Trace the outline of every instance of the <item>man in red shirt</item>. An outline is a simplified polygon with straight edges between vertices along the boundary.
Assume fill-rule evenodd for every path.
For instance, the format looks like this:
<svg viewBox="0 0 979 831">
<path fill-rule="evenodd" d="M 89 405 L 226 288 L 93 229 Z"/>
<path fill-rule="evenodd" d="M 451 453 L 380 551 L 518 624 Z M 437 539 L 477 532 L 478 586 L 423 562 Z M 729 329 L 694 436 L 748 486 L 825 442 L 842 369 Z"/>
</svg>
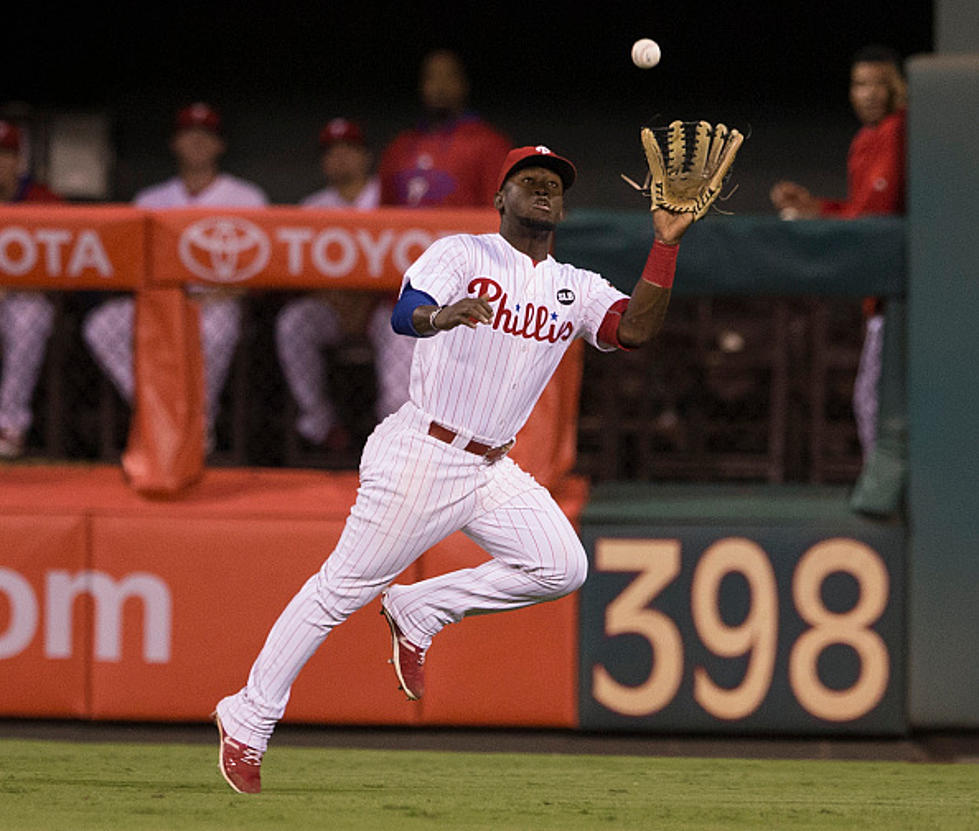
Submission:
<svg viewBox="0 0 979 831">
<path fill-rule="evenodd" d="M 382 204 L 418 207 L 483 207 L 490 204 L 498 186 L 497 173 L 511 146 L 510 140 L 466 107 L 469 95 L 469 83 L 466 71 L 459 56 L 449 50 L 437 50 L 427 55 L 420 65 L 419 92 L 425 115 L 418 125 L 397 135 L 382 155 L 379 167 Z"/>
<path fill-rule="evenodd" d="M 770 193 L 771 200 L 783 219 L 824 217 L 849 218 L 871 215 L 903 214 L 905 210 L 906 172 L 905 164 L 906 85 L 899 56 L 888 47 L 868 46 L 856 53 L 851 68 L 850 103 L 862 126 L 852 141 L 848 155 L 846 200 L 836 200 L 814 196 L 804 187 L 794 182 L 782 181 L 776 183 Z M 866 316 L 866 333 L 854 388 L 853 406 L 864 459 L 868 457 L 876 441 L 878 399 L 884 319 L 881 300 L 867 297 L 864 305 Z"/>
<path fill-rule="evenodd" d="M 383 152 L 377 169 L 381 185 L 380 204 L 385 205 L 427 208 L 436 207 L 462 208 L 490 206 L 499 185 L 498 172 L 512 145 L 510 139 L 468 108 L 470 84 L 466 69 L 459 55 L 446 49 L 438 49 L 428 53 L 420 64 L 418 91 L 424 114 L 416 126 L 399 132 Z M 384 374 L 382 387 L 407 391 L 411 359 L 414 348 L 413 340 L 398 335 L 387 325 L 378 330 L 377 351 L 386 357 L 379 369 Z M 393 295 L 380 300 L 377 312 L 385 312 L 388 321 L 398 295 Z"/>
<path fill-rule="evenodd" d="M 0 354 L 2 358 L 2 371 L 0 375 L 0 460 L 20 457 L 25 451 L 27 433 L 33 420 L 31 402 L 54 321 L 54 307 L 43 293 L 34 291 L 4 291 L 0 286 Z M 60 197 L 21 172 L 21 152 L 22 137 L 20 129 L 11 122 L 0 120 L 0 203 L 58 203 L 63 201 Z"/>
</svg>

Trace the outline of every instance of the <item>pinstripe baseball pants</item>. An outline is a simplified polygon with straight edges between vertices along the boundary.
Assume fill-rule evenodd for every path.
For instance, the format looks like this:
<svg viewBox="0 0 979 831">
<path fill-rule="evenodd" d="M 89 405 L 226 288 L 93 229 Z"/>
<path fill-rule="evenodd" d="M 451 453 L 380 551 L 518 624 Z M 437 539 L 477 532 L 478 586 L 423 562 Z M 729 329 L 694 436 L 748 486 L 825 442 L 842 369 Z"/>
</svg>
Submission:
<svg viewBox="0 0 979 831">
<path fill-rule="evenodd" d="M 884 315 L 874 315 L 867 320 L 865 336 L 854 385 L 853 406 L 859 441 L 861 445 L 863 460 L 867 460 L 872 452 L 876 443 L 879 405 L 879 388 L 882 366 Z"/>
<path fill-rule="evenodd" d="M 0 375 L 0 428 L 19 434 L 26 433 L 33 420 L 31 402 L 44 359 L 47 341 L 52 331 L 55 316 L 54 305 L 40 292 L 12 291 L 0 296 L 0 355 L 2 359 L 2 371 Z"/>
<path fill-rule="evenodd" d="M 507 457 L 493 464 L 454 445 L 464 445 L 470 437 L 461 437 L 450 445 L 426 434 L 431 417 L 409 402 L 379 425 L 366 444 L 361 464 L 361 486 L 338 544 L 318 572 L 305 583 L 274 624 L 242 690 L 220 701 L 217 712 L 228 735 L 264 752 L 277 721 L 283 716 L 292 682 L 332 629 L 387 588 L 393 579 L 431 546 L 460 528 L 492 556 L 476 568 L 460 569 L 410 585 L 394 585 L 388 592 L 386 606 L 410 641 L 426 649 L 440 629 L 469 615 L 513 609 L 566 595 L 584 583 L 587 567 L 586 555 L 573 527 L 545 488 Z"/>
<path fill-rule="evenodd" d="M 239 298 L 214 294 L 199 293 L 190 295 L 198 303 L 200 315 L 201 347 L 204 361 L 206 396 L 206 414 L 208 430 L 212 430 L 217 417 L 221 394 L 227 379 L 240 335 L 242 311 Z M 133 342 L 135 307 L 133 297 L 121 297 L 107 300 L 88 314 L 83 324 L 83 335 L 86 343 L 99 364 L 113 382 L 121 396 L 131 404 L 134 396 Z"/>
</svg>

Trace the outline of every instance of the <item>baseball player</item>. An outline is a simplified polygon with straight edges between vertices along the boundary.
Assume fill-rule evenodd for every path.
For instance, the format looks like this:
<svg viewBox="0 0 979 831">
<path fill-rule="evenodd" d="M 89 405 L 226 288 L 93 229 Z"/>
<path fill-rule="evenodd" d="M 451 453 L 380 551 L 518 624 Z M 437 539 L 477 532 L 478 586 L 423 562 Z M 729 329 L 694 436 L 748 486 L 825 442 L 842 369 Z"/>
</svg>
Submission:
<svg viewBox="0 0 979 831">
<path fill-rule="evenodd" d="M 276 345 L 280 364 L 299 411 L 296 422 L 297 432 L 310 444 L 339 452 L 346 450 L 351 442 L 349 433 L 338 418 L 326 386 L 326 368 L 322 349 L 340 344 L 349 333 L 365 327 L 375 355 L 384 355 L 384 360 L 375 362 L 378 390 L 375 411 L 379 420 L 398 409 L 408 398 L 408 378 L 413 342 L 394 333 L 389 323 L 395 298 L 380 297 L 374 292 L 329 290 L 305 295 L 285 304 L 276 319 Z M 370 174 L 372 155 L 367 145 L 362 127 L 354 121 L 339 117 L 330 120 L 320 131 L 319 140 L 323 173 L 328 186 L 306 197 L 301 203 L 304 208 L 317 209 L 372 210 L 378 207 L 380 199 L 380 181 Z"/>
<path fill-rule="evenodd" d="M 394 330 L 415 339 L 408 402 L 375 429 L 362 452 L 360 489 L 338 544 L 318 572 L 303 585 L 274 624 L 243 689 L 219 701 L 214 715 L 220 734 L 220 771 L 235 791 L 259 792 L 261 759 L 277 721 L 282 717 L 296 675 L 334 627 L 383 592 L 381 611 L 392 635 L 392 662 L 399 683 L 410 700 L 422 698 L 424 659 L 433 637 L 446 625 L 473 614 L 505 611 L 561 597 L 577 589 L 586 577 L 587 557 L 573 527 L 548 492 L 506 455 L 569 344 L 580 336 L 601 350 L 634 349 L 647 342 L 660 328 L 669 302 L 679 241 L 694 214 L 653 211 L 655 239 L 641 278 L 629 298 L 595 273 L 557 262 L 550 254 L 555 229 L 564 216 L 564 196 L 577 177 L 573 163 L 542 146 L 511 149 L 498 175 L 494 204 L 501 217 L 498 234 L 454 235 L 438 240 L 407 270 L 392 318 Z M 490 559 L 476 568 L 457 570 L 410 585 L 390 585 L 396 576 L 432 545 L 460 529 L 488 551 Z"/>
<path fill-rule="evenodd" d="M 0 354 L 2 358 L 2 373 L 0 377 L 0 459 L 16 459 L 25 453 L 27 435 L 33 420 L 31 402 L 43 362 L 47 341 L 53 328 L 55 313 L 54 306 L 40 291 L 0 291 Z M 0 203 L 62 203 L 62 198 L 21 172 L 21 151 L 23 140 L 20 128 L 11 122 L 0 120 Z"/>
<path fill-rule="evenodd" d="M 200 206 L 229 207 L 264 207 L 268 202 L 265 193 L 256 185 L 219 170 L 219 160 L 226 149 L 219 112 L 206 103 L 195 103 L 177 112 L 170 148 L 177 161 L 178 173 L 172 179 L 138 192 L 133 204 L 143 208 L 164 209 Z M 202 347 L 205 368 L 207 440 L 208 450 L 213 449 L 215 424 L 219 400 L 240 335 L 241 309 L 238 297 L 220 290 L 194 286 L 188 290 L 199 307 Z M 132 352 L 134 300 L 127 296 L 106 301 L 87 316 L 83 325 L 85 341 L 124 399 L 131 404 L 134 386 Z"/>
</svg>

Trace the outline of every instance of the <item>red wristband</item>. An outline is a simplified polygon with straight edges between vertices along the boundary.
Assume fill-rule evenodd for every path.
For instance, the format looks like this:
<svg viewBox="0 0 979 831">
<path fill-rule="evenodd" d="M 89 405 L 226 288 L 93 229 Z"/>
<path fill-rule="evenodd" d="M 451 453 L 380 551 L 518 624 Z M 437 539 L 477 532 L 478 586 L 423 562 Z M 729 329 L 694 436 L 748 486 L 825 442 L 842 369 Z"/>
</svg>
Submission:
<svg viewBox="0 0 979 831">
<path fill-rule="evenodd" d="M 655 240 L 651 249 L 641 276 L 643 280 L 659 287 L 667 289 L 671 288 L 674 281 L 676 261 L 680 244 L 669 245 Z"/>
</svg>

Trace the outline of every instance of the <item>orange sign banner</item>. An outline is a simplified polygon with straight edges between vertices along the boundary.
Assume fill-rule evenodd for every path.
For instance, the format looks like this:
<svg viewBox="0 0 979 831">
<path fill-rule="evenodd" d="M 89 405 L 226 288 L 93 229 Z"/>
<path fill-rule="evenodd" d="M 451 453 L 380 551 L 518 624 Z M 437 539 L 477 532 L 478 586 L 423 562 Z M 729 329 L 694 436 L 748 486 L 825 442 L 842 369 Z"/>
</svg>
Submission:
<svg viewBox="0 0 979 831">
<path fill-rule="evenodd" d="M 216 469 L 180 500 L 145 501 L 134 495 L 115 466 L 88 467 L 16 466 L 0 478 L 0 716 L 118 720 L 205 721 L 218 699 L 240 688 L 272 624 L 298 588 L 316 571 L 339 539 L 360 480 L 355 472 Z M 578 719 L 577 598 L 573 596 L 504 614 L 475 617 L 449 627 L 438 638 L 425 664 L 430 686 L 422 702 L 408 703 L 387 661 L 392 644 L 376 598 L 332 633 L 298 678 L 284 718 L 297 723 L 577 727 Z M 487 554 L 459 531 L 433 547 L 396 579 L 407 584 L 486 561 Z M 575 524 L 587 499 L 587 481 L 570 476 L 553 493 L 565 514 Z"/>
<path fill-rule="evenodd" d="M 0 208 L 0 288 L 24 287 L 63 290 L 129 290 L 142 285 L 146 268 L 147 214 L 134 208 L 117 206 L 47 206 L 8 205 Z"/>
<path fill-rule="evenodd" d="M 345 288 L 397 290 L 405 270 L 435 239 L 455 233 L 484 233 L 498 231 L 499 215 L 491 209 L 466 210 L 383 208 L 367 212 L 274 207 L 259 209 L 218 210 L 198 208 L 151 212 L 150 282 L 159 286 L 190 282 L 254 288 Z"/>
<path fill-rule="evenodd" d="M 127 290 L 143 285 L 172 286 L 188 283 L 265 288 L 350 288 L 397 291 L 404 271 L 436 239 L 454 233 L 485 233 L 498 231 L 499 215 L 491 209 L 422 209 L 382 208 L 372 211 L 316 210 L 279 206 L 257 209 L 226 209 L 202 208 L 148 211 L 127 206 L 13 206 L 0 208 L 0 287 Z"/>
</svg>

